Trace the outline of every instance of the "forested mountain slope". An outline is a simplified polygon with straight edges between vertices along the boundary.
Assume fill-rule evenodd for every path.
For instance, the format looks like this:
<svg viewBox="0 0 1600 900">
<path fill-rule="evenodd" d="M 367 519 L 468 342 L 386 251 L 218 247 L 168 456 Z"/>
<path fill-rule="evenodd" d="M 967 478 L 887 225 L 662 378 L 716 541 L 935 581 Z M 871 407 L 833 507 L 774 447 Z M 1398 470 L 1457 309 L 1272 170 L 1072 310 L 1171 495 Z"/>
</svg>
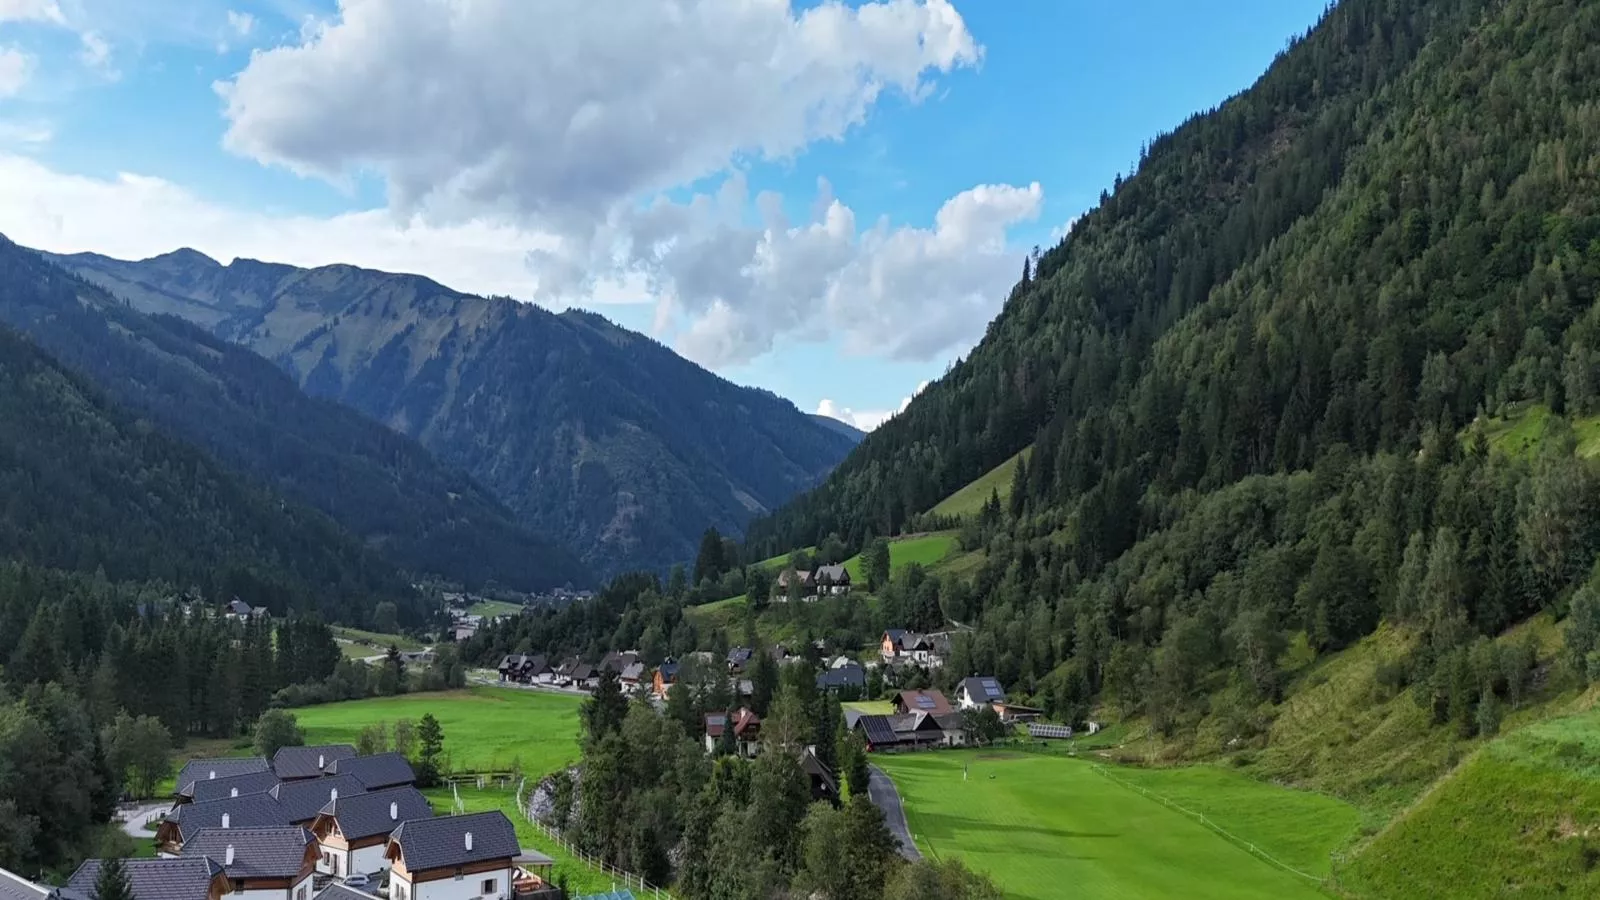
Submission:
<svg viewBox="0 0 1600 900">
<path fill-rule="evenodd" d="M 163 581 L 177 590 L 199 589 L 207 599 L 237 597 L 280 613 L 293 609 L 315 610 L 358 623 L 378 600 L 394 600 L 402 617 L 415 623 L 422 618 L 421 599 L 397 571 L 318 513 L 241 482 L 211 458 L 128 415 L 16 333 L 0 325 L 0 492 L 0 556 L 51 568 L 102 573 L 111 581 Z"/>
<path fill-rule="evenodd" d="M 854 436 L 807 416 L 775 395 L 733 385 L 678 357 L 662 345 L 591 314 L 574 311 L 556 315 L 530 304 L 468 296 L 423 278 L 335 266 L 309 270 L 239 259 L 226 267 L 190 250 L 138 262 L 123 262 L 87 254 L 53 259 L 144 311 L 176 314 L 253 349 L 283 367 L 312 394 L 341 401 L 411 437 L 477 479 L 537 533 L 562 535 L 594 568 L 609 572 L 638 567 L 661 569 L 692 556 L 699 537 L 709 525 L 735 535 L 751 520 L 818 482 L 855 444 Z"/>
<path fill-rule="evenodd" d="M 155 422 L 170 433 L 209 452 L 230 467 L 328 515 L 403 570 L 441 576 L 476 589 L 489 581 L 526 591 L 588 582 L 591 576 L 569 551 L 523 530 L 502 505 L 464 474 L 442 465 L 415 442 L 335 402 L 310 398 L 283 372 L 249 350 L 223 341 L 177 318 L 143 315 L 90 284 L 0 237 L 0 320 L 26 332 L 56 359 L 86 376 L 121 406 Z"/>
<path fill-rule="evenodd" d="M 1520 662 L 1502 660 L 1486 637 L 1542 608 L 1563 615 L 1600 549 L 1600 481 L 1567 427 L 1596 413 L 1600 326 L 1600 6 L 1559 0 L 1346 0 L 1286 51 L 1252 89 L 1151 143 L 1135 175 L 1120 183 L 1024 278 L 973 354 L 871 436 L 820 488 L 749 530 L 757 557 L 839 534 L 851 543 L 917 526 L 917 514 L 1031 443 L 1006 504 L 968 522 L 964 540 L 988 552 L 969 589 L 942 592 L 947 616 L 979 627 L 950 669 L 994 672 L 1063 716 L 1080 717 L 1095 702 L 1179 734 L 1220 709 L 1271 710 L 1297 660 L 1348 645 L 1386 619 L 1421 636 L 1384 674 L 1393 687 L 1420 685 L 1434 726 L 1493 733 Z M 1519 401 L 1541 402 L 1556 414 L 1537 453 L 1524 458 L 1492 452 L 1478 419 Z M 1600 674 L 1581 662 L 1594 635 L 1576 630 L 1572 678 Z M 1226 722 L 1242 742 L 1261 739 L 1260 721 L 1243 714 Z"/>
</svg>

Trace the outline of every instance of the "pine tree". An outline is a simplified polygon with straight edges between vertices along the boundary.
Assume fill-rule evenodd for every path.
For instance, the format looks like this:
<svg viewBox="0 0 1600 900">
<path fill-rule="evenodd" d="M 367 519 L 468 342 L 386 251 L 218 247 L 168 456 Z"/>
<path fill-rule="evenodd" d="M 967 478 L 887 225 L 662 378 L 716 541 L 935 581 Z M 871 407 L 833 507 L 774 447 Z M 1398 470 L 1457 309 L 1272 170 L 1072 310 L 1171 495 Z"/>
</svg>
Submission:
<svg viewBox="0 0 1600 900">
<path fill-rule="evenodd" d="M 418 738 L 420 746 L 419 756 L 416 768 L 417 786 L 421 788 L 435 787 L 441 782 L 442 776 L 444 734 L 441 725 L 432 713 L 423 715 L 418 728 Z"/>
<path fill-rule="evenodd" d="M 95 900 L 135 900 L 133 889 L 122 859 L 115 857 L 101 859 L 95 882 Z"/>
</svg>

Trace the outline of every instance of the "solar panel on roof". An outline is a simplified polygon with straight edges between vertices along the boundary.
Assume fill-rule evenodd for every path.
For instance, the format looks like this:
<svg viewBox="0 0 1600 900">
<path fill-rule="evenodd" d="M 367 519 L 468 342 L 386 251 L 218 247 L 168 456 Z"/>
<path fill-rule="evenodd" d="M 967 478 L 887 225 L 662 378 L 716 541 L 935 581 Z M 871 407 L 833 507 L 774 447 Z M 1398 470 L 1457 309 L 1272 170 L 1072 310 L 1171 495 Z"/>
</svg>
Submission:
<svg viewBox="0 0 1600 900">
<path fill-rule="evenodd" d="M 869 743 L 876 744 L 888 744 L 895 743 L 897 739 L 893 726 L 888 717 L 879 715 L 863 716 L 859 721 Z"/>
<path fill-rule="evenodd" d="M 924 696 L 917 696 L 917 702 L 918 706 L 924 709 L 929 709 L 933 708 L 935 704 L 931 698 Z"/>
</svg>

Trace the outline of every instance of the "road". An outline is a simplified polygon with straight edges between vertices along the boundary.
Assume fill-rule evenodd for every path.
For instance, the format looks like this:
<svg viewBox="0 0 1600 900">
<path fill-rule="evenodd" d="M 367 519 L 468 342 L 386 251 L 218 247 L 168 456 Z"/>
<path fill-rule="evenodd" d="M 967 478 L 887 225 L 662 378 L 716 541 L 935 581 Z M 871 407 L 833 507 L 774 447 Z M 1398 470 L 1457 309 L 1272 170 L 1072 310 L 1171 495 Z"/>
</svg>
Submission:
<svg viewBox="0 0 1600 900">
<path fill-rule="evenodd" d="M 152 836 L 154 829 L 147 827 L 147 821 L 153 816 L 163 813 L 170 808 L 171 803 L 159 803 L 141 806 L 127 811 L 119 810 L 117 814 L 122 820 L 121 826 L 123 831 L 134 838 L 148 838 Z"/>
<path fill-rule="evenodd" d="M 869 768 L 869 799 L 883 811 L 886 824 L 899 843 L 899 852 L 905 858 L 912 861 L 918 861 L 923 857 L 911 836 L 899 794 L 891 779 L 879 767 L 873 766 Z"/>
</svg>

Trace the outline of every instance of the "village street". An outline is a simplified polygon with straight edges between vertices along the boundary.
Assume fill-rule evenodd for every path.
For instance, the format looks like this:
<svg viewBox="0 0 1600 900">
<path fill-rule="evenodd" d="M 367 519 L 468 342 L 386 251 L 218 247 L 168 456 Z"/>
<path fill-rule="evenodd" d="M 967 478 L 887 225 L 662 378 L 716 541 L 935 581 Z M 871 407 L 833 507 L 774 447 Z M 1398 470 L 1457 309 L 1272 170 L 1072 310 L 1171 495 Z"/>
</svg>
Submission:
<svg viewBox="0 0 1600 900">
<path fill-rule="evenodd" d="M 915 861 L 922 859 L 922 855 L 911 836 L 899 794 L 891 779 L 878 767 L 870 766 L 869 797 L 883 812 L 886 824 L 899 843 L 899 853 L 908 860 Z"/>
</svg>

